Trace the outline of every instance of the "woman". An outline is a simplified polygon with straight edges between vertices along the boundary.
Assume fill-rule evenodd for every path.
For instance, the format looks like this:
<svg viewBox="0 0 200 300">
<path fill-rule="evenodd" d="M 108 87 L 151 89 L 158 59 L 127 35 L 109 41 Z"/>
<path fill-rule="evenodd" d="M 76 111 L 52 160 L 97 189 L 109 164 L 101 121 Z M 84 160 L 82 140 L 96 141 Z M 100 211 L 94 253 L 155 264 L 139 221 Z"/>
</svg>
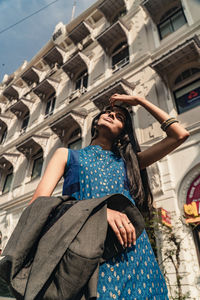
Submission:
<svg viewBox="0 0 200 300">
<path fill-rule="evenodd" d="M 64 148 L 57 149 L 48 165 L 46 170 L 33 196 L 32 202 L 39 196 L 50 196 L 60 179 L 64 175 L 63 194 L 71 195 L 78 199 L 98 198 L 113 193 L 121 193 L 140 206 L 150 206 L 150 196 L 145 168 L 163 157 L 176 148 L 186 140 L 189 134 L 184 128 L 180 126 L 176 120 L 141 96 L 134 96 L 115 94 L 110 98 L 110 108 L 102 112 L 93 120 L 92 127 L 92 141 L 90 146 L 80 150 L 72 150 Z M 126 215 L 107 208 L 107 220 L 120 242 L 125 248 L 124 254 L 114 258 L 100 266 L 97 298 L 102 299 L 119 299 L 124 300 L 131 299 L 152 299 L 161 300 L 168 299 L 166 286 L 152 250 L 145 229 L 136 242 L 135 230 L 133 226 Z M 139 105 L 143 107 L 157 119 L 161 124 L 162 129 L 166 131 L 167 137 L 146 150 L 141 152 L 133 133 L 130 116 L 127 110 L 122 107 L 114 105 L 117 100 L 133 106 Z"/>
</svg>

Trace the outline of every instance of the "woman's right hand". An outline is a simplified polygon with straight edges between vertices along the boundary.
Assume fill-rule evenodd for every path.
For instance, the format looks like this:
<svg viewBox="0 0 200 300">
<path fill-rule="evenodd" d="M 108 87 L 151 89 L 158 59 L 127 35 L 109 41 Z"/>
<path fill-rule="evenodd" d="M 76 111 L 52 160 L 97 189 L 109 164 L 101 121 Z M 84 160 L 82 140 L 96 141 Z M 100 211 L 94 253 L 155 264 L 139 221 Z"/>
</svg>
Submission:
<svg viewBox="0 0 200 300">
<path fill-rule="evenodd" d="M 107 219 L 109 224 L 113 230 L 122 246 L 127 247 L 131 247 L 131 246 L 136 244 L 136 234 L 135 229 L 131 222 L 126 215 L 126 214 L 107 208 Z"/>
</svg>

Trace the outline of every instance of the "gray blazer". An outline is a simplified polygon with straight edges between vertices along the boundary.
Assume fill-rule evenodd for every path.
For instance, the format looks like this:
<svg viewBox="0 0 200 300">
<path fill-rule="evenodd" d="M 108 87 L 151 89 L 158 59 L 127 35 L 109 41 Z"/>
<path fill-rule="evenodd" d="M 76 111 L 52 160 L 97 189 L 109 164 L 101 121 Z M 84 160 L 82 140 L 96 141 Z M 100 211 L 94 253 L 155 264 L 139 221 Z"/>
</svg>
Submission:
<svg viewBox="0 0 200 300">
<path fill-rule="evenodd" d="M 111 238 L 106 239 L 107 229 L 107 205 L 111 208 L 116 210 L 125 211 L 127 207 L 133 208 L 133 204 L 124 196 L 120 194 L 115 194 L 106 197 L 81 201 L 77 201 L 67 196 L 63 197 L 40 197 L 25 209 L 3 253 L 4 257 L 0 262 L 0 277 L 9 284 L 10 288 L 17 299 L 31 300 L 33 299 L 58 300 L 75 300 L 95 298 L 97 290 L 98 270 L 98 266 L 102 259 L 105 241 Z M 144 227 L 139 218 L 139 221 L 141 226 L 139 235 L 143 231 Z M 61 212 L 58 219 L 56 211 Z"/>
</svg>

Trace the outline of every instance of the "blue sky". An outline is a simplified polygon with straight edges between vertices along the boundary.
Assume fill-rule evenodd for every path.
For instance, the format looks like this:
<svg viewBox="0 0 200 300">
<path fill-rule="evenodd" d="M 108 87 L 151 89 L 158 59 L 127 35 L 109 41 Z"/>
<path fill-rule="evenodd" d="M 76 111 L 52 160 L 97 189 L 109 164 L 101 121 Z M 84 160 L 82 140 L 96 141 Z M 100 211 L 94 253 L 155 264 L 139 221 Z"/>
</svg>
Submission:
<svg viewBox="0 0 200 300">
<path fill-rule="evenodd" d="M 65 24 L 70 23 L 74 0 L 58 0 L 55 3 L 26 20 L 10 29 L 0 34 L 0 83 L 3 79 L 4 74 L 11 74 L 26 60 L 30 61 L 33 56 L 50 40 L 56 24 L 61 21 Z M 0 0 L 0 31 L 1 31 L 38 10 L 54 1 L 52 0 Z M 75 17 L 81 13 L 95 2 L 95 0 L 76 0 L 76 6 Z"/>
</svg>

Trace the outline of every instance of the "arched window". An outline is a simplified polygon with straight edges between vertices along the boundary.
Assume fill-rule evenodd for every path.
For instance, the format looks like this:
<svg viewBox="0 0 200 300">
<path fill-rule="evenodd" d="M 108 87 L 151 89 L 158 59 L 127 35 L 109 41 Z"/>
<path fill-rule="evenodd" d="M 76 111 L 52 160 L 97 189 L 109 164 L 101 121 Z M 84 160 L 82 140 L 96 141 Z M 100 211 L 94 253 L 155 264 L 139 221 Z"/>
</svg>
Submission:
<svg viewBox="0 0 200 300">
<path fill-rule="evenodd" d="M 122 68 L 129 63 L 129 49 L 128 45 L 126 41 L 125 41 L 123 42 L 122 42 L 118 45 L 115 48 L 112 53 L 112 66 L 113 72 L 115 72 Z"/>
<path fill-rule="evenodd" d="M 80 73 L 77 77 L 75 83 L 75 90 L 87 90 L 88 82 L 88 72 L 86 68 L 85 70 Z"/>
<path fill-rule="evenodd" d="M 177 30 L 186 23 L 187 23 L 182 7 L 173 7 L 164 14 L 162 16 L 158 25 L 157 24 L 160 37 L 160 39 L 162 39 L 164 38 L 173 32 L 174 32 Z"/>
<path fill-rule="evenodd" d="M 189 110 L 199 105 L 200 105 L 200 69 L 196 68 L 190 68 L 181 73 L 175 80 L 175 84 L 179 84 L 180 85 L 183 81 L 183 85 L 177 89 L 174 90 L 174 96 L 177 108 L 177 110 L 179 114 Z M 184 84 L 184 83 L 186 79 L 188 79 L 186 84 Z M 197 75 L 199 72 L 199 76 Z"/>
<path fill-rule="evenodd" d="M 81 149 L 82 144 L 81 133 L 81 129 L 80 127 L 78 128 L 72 132 L 71 136 L 70 136 L 68 144 L 68 148 L 76 150 Z"/>
</svg>

